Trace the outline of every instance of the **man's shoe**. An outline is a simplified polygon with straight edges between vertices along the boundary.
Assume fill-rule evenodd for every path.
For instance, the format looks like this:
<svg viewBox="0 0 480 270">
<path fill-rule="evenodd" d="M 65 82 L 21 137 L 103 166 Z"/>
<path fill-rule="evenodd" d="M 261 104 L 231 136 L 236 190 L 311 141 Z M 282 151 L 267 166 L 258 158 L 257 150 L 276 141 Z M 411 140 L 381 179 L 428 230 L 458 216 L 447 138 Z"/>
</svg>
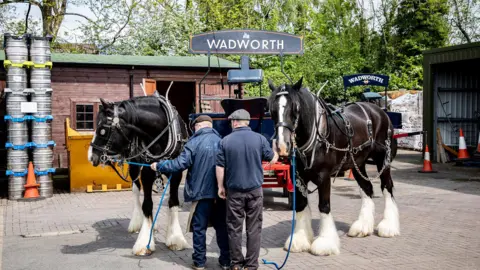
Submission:
<svg viewBox="0 0 480 270">
<path fill-rule="evenodd" d="M 197 270 L 203 270 L 206 268 L 203 266 L 197 266 L 195 263 L 191 265 L 192 269 Z"/>
</svg>

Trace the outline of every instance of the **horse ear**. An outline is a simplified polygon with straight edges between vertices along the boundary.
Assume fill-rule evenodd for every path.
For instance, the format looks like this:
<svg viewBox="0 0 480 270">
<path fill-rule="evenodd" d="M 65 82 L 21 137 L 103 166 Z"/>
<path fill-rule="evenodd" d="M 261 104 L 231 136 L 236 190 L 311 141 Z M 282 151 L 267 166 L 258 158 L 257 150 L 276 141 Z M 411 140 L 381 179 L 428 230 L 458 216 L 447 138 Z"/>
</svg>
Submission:
<svg viewBox="0 0 480 270">
<path fill-rule="evenodd" d="M 275 92 L 276 88 L 273 83 L 271 79 L 268 79 L 268 83 L 269 87 L 273 92 L 274 90 Z"/>
<path fill-rule="evenodd" d="M 105 110 L 109 108 L 111 108 L 112 104 L 112 103 L 106 101 L 102 98 L 100 98 L 100 100 L 102 104 L 103 109 Z"/>
<path fill-rule="evenodd" d="M 295 86 L 294 84 L 293 89 L 297 90 L 301 90 L 300 89 L 302 85 L 303 77 L 303 75 L 296 84 L 295 82 Z"/>
</svg>

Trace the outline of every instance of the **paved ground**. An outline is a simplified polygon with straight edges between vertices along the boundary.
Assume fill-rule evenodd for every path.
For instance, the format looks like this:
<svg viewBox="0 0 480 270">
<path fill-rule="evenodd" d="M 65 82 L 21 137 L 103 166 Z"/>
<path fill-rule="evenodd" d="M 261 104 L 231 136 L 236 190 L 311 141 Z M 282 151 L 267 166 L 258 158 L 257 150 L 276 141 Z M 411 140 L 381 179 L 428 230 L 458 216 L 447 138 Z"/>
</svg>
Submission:
<svg viewBox="0 0 480 270">
<path fill-rule="evenodd" d="M 359 239 L 346 236 L 349 226 L 357 217 L 361 202 L 356 183 L 339 177 L 333 184 L 332 211 L 341 238 L 341 255 L 327 257 L 319 257 L 306 253 L 291 255 L 285 269 L 480 269 L 480 169 L 455 168 L 451 165 L 434 165 L 440 172 L 436 174 L 421 174 L 417 172 L 421 159 L 418 153 L 401 151 L 394 165 L 393 175 L 396 189 L 395 193 L 400 212 L 401 236 L 393 239 L 381 238 L 375 235 Z M 191 249 L 179 252 L 169 251 L 165 246 L 165 229 L 156 234 L 157 250 L 151 257 L 138 258 L 130 254 L 137 235 L 129 235 L 127 229 L 132 207 L 130 191 L 117 193 L 76 194 L 56 193 L 53 198 L 36 202 L 17 202 L 4 199 L 0 200 L 0 231 L 4 232 L 0 240 L 0 262 L 4 269 L 134 269 L 138 268 L 157 269 L 187 269 L 191 262 Z M 261 257 L 281 263 L 286 253 L 282 247 L 290 231 L 291 212 L 286 210 L 286 199 L 281 197 L 280 190 L 266 190 Z M 209 229 L 208 241 L 209 248 L 207 268 L 215 269 L 217 256 L 213 231 Z M 381 220 L 384 205 L 378 182 L 375 183 L 376 225 Z M 318 231 L 319 214 L 317 210 L 317 194 L 312 194 L 309 199 L 313 214 L 314 231 Z M 180 214 L 181 224 L 184 229 L 190 205 L 183 203 L 183 210 Z M 162 209 L 159 220 L 161 225 L 166 226 L 166 212 Z M 157 205 L 161 195 L 155 195 L 154 201 Z M 275 269 L 270 266 L 261 265 L 261 269 Z M 192 234 L 188 234 L 187 238 L 190 243 Z"/>
</svg>

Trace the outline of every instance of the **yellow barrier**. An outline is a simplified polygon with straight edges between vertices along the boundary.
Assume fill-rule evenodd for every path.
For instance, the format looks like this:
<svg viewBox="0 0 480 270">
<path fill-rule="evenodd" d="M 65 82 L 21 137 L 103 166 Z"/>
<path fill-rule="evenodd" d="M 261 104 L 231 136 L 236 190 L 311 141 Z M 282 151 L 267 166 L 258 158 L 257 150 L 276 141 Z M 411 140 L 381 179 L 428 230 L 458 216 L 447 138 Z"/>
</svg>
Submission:
<svg viewBox="0 0 480 270">
<path fill-rule="evenodd" d="M 82 133 L 76 131 L 70 127 L 70 119 L 67 117 L 65 124 L 66 143 L 68 154 L 70 185 L 70 192 L 87 192 L 108 191 L 131 190 L 131 184 L 124 181 L 119 177 L 111 167 L 107 166 L 103 167 L 100 164 L 98 167 L 94 167 L 88 160 L 88 149 L 94 133 Z M 127 174 L 128 165 L 124 164 L 123 168 L 115 167 L 121 172 L 125 172 Z"/>
</svg>

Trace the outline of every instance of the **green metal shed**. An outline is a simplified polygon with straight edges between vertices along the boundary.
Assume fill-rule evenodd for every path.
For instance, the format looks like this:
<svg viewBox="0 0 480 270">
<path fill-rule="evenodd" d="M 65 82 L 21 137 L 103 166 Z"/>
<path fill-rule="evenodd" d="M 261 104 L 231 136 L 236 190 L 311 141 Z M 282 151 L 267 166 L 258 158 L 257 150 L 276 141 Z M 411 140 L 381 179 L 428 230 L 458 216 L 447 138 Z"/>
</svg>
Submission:
<svg viewBox="0 0 480 270">
<path fill-rule="evenodd" d="M 423 52 L 423 72 L 424 76 L 423 87 L 423 128 L 427 133 L 426 140 L 431 150 L 430 151 L 435 158 L 437 149 L 436 142 L 437 138 L 436 131 L 439 127 L 444 144 L 456 148 L 459 143 L 459 128 L 463 130 L 464 135 L 468 148 L 475 148 L 478 142 L 480 115 L 480 42 L 466 44 L 429 50 Z"/>
</svg>

